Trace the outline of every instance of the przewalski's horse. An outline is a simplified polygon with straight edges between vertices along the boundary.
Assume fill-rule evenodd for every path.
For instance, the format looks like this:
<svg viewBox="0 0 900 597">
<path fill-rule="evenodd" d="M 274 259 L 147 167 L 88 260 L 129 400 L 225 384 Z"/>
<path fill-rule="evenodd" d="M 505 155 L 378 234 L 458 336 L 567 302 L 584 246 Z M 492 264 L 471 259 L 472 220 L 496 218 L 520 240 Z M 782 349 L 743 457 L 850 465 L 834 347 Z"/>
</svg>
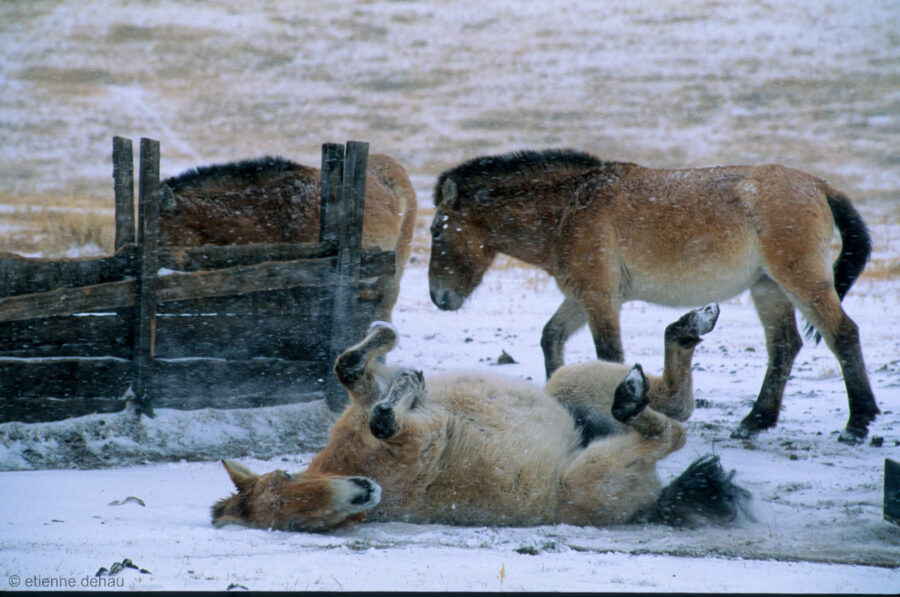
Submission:
<svg viewBox="0 0 900 597">
<path fill-rule="evenodd" d="M 278 157 L 264 157 L 233 163 L 212 165 L 189 170 L 165 181 L 159 223 L 161 244 L 165 246 L 197 246 L 207 244 L 293 243 L 314 244 L 319 241 L 321 182 L 320 169 L 294 163 Z M 390 320 L 404 266 L 409 256 L 417 209 L 416 195 L 404 167 L 389 156 L 374 154 L 368 158 L 362 244 L 364 248 L 396 252 L 395 275 L 379 281 L 379 292 L 382 296 L 376 315 L 377 319 Z"/>
<path fill-rule="evenodd" d="M 867 227 L 846 196 L 816 177 L 778 165 L 724 167 L 680 170 L 649 169 L 632 163 L 605 162 L 587 154 L 564 149 L 475 158 L 441 174 L 435 187 L 429 279 L 432 301 L 442 310 L 457 310 L 478 284 L 498 252 L 538 266 L 552 275 L 566 298 L 544 328 L 541 342 L 548 377 L 563 364 L 564 342 L 587 321 L 599 359 L 623 361 L 619 314 L 622 303 L 636 299 L 675 307 L 725 300 L 749 288 L 764 329 L 769 356 L 768 370 L 753 408 L 732 435 L 744 438 L 775 425 L 792 364 L 803 343 L 795 319 L 795 307 L 815 327 L 839 361 L 847 387 L 850 415 L 840 439 L 853 443 L 861 442 L 878 411 L 865 368 L 857 326 L 842 309 L 841 300 L 864 268 L 871 249 Z M 843 247 L 832 271 L 830 241 L 836 224 Z"/>
<path fill-rule="evenodd" d="M 350 405 L 332 428 L 327 446 L 312 460 L 307 470 L 294 476 L 278 471 L 259 476 L 230 461 L 223 462 L 239 493 L 218 502 L 211 511 L 216 525 L 234 522 L 251 526 L 291 530 L 321 530 L 348 518 L 359 520 L 364 509 L 368 520 L 467 525 L 528 525 L 551 524 L 604 525 L 631 522 L 662 522 L 680 527 L 731 522 L 745 509 L 750 494 L 733 484 L 716 457 L 700 458 L 670 485 L 661 489 L 655 462 L 683 446 L 686 434 L 681 424 L 648 406 L 649 383 L 637 366 L 625 376 L 608 412 L 594 415 L 614 418 L 621 431 L 583 443 L 573 416 L 551 396 L 533 384 L 478 372 L 449 374 L 424 381 L 421 371 L 387 367 L 376 358 L 394 348 L 398 337 L 392 326 L 375 324 L 366 338 L 337 357 L 335 373 L 350 393 Z"/>
</svg>

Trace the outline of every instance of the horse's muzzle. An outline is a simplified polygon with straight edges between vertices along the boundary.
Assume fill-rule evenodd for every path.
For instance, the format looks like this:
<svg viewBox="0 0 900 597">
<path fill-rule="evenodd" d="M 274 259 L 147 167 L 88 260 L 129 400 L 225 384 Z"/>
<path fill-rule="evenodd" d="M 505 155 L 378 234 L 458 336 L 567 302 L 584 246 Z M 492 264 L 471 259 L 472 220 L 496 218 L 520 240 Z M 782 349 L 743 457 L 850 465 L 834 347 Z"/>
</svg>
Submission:
<svg viewBox="0 0 900 597">
<path fill-rule="evenodd" d="M 432 302 L 441 310 L 448 311 L 454 311 L 459 309 L 465 301 L 465 297 L 460 294 L 448 289 L 441 289 L 437 290 L 433 289 L 430 292 Z"/>
</svg>

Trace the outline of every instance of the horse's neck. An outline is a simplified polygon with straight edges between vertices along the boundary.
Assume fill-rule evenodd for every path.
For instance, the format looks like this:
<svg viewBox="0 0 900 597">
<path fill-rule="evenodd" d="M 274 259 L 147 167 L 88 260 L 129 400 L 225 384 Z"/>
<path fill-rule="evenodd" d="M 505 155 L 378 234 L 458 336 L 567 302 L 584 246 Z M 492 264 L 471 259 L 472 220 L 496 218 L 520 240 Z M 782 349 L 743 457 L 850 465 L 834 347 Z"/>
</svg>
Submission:
<svg viewBox="0 0 900 597">
<path fill-rule="evenodd" d="M 547 267 L 553 262 L 558 244 L 559 229 L 566 207 L 546 200 L 530 203 L 518 201 L 508 205 L 504 211 L 496 216 L 498 224 L 489 238 L 493 248 L 498 252 L 503 253 L 530 264 Z"/>
</svg>

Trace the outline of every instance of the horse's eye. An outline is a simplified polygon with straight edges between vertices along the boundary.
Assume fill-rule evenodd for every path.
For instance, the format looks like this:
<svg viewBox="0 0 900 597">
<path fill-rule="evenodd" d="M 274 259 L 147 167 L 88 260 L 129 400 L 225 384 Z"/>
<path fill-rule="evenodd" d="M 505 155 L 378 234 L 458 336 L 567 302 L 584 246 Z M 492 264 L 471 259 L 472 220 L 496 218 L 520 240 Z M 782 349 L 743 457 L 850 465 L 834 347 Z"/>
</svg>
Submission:
<svg viewBox="0 0 900 597">
<path fill-rule="evenodd" d="M 447 229 L 448 225 L 447 223 L 440 225 L 436 222 L 431 226 L 431 231 L 432 237 L 436 239 L 440 236 L 443 231 Z"/>
</svg>

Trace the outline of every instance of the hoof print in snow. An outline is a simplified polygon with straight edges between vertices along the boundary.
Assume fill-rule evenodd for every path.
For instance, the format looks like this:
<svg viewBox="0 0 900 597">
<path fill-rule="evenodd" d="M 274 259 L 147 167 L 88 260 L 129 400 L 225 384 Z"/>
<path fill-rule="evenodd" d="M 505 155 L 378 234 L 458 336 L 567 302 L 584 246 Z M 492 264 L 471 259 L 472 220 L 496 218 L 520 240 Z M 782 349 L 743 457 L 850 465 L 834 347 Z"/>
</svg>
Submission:
<svg viewBox="0 0 900 597">
<path fill-rule="evenodd" d="M 134 564 L 130 558 L 125 558 L 120 562 L 114 562 L 108 570 L 106 567 L 99 568 L 95 575 L 96 577 L 113 576 L 126 569 L 127 568 L 137 570 L 142 574 L 151 574 L 151 572 Z"/>
<path fill-rule="evenodd" d="M 107 505 L 112 506 L 117 506 L 124 505 L 130 503 L 135 503 L 142 507 L 146 507 L 146 503 L 141 499 L 135 496 L 129 496 L 122 500 L 113 500 Z"/>
</svg>

